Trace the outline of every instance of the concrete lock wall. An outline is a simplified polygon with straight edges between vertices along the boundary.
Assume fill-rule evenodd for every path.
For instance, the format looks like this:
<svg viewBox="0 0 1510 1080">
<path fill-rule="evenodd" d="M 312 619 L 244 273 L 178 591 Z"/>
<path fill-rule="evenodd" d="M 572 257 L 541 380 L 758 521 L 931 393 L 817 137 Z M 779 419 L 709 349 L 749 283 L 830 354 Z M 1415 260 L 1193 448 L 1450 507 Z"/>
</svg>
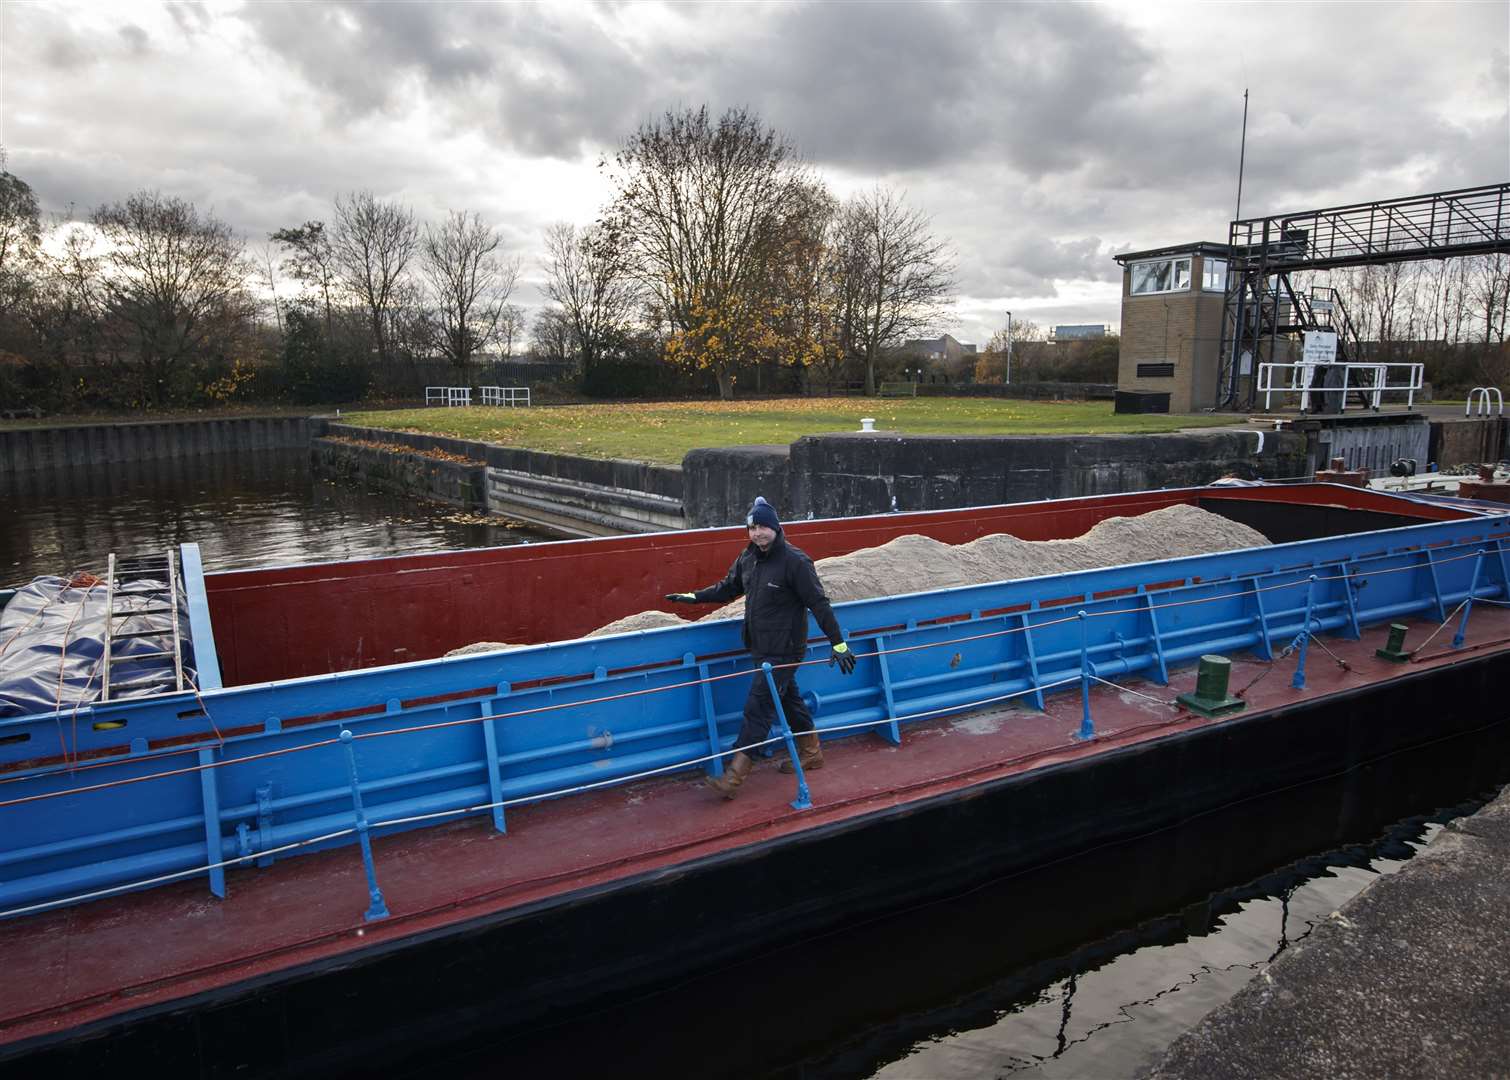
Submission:
<svg viewBox="0 0 1510 1080">
<path fill-rule="evenodd" d="M 366 486 L 403 494 L 416 494 L 467 509 L 484 510 L 486 506 L 485 466 L 429 457 L 419 452 L 401 452 L 318 437 L 310 445 L 315 468 L 326 475 L 360 482 Z"/>
<path fill-rule="evenodd" d="M 1371 477 L 1389 476 L 1392 462 L 1401 459 L 1414 459 L 1421 471 L 1425 471 L 1429 456 L 1431 425 L 1423 420 L 1412 419 L 1399 423 L 1372 423 L 1323 427 L 1318 430 L 1317 468 L 1325 468 L 1333 458 L 1342 458 L 1346 469 L 1366 469 Z"/>
<path fill-rule="evenodd" d="M 1437 463 L 1439 468 L 1500 462 L 1506 458 L 1507 441 L 1510 441 L 1510 419 L 1498 416 L 1488 417 L 1452 419 L 1432 422 L 1428 459 Z"/>
<path fill-rule="evenodd" d="M 747 447 L 692 451 L 684 460 L 686 517 L 691 525 L 710 526 L 738 522 L 757 493 L 766 496 L 788 518 L 846 516 L 901 510 L 941 509 L 1203 484 L 1228 474 L 1246 478 L 1289 477 L 1307 474 L 1306 436 L 1287 432 L 1227 431 L 1186 434 L 1073 436 L 899 436 L 871 432 L 799 438 L 785 453 L 778 447 Z"/>
<path fill-rule="evenodd" d="M 0 430 L 0 472 L 14 472 L 115 462 L 163 459 L 231 452 L 304 447 L 323 426 L 324 420 L 304 417 L 245 417 L 241 418 L 76 425 L 48 428 L 25 428 Z"/>
<path fill-rule="evenodd" d="M 331 424 L 328 435 L 411 448 L 414 454 L 400 454 L 377 447 L 362 448 L 317 439 L 317 465 L 396 490 L 433 497 L 522 521 L 566 536 L 601 536 L 686 528 L 682 507 L 682 470 L 678 467 L 610 459 L 595 459 L 519 449 L 454 438 Z M 431 450 L 466 459 L 452 463 L 423 456 Z"/>
</svg>

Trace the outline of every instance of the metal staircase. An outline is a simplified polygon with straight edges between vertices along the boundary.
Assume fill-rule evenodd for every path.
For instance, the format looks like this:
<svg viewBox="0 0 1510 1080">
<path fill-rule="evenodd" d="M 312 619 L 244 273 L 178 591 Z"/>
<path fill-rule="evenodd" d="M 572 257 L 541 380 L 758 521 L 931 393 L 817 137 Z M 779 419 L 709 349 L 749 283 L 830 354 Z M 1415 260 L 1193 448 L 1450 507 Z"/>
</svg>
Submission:
<svg viewBox="0 0 1510 1080">
<path fill-rule="evenodd" d="M 1259 363 L 1285 363 L 1281 354 L 1296 333 L 1318 328 L 1336 329 L 1339 336 L 1338 364 L 1362 360 L 1357 335 L 1334 290 L 1311 290 L 1310 296 L 1296 293 L 1290 275 L 1303 271 L 1510 252 L 1510 184 L 1502 184 L 1294 213 L 1231 221 L 1229 232 L 1229 266 L 1219 358 L 1217 408 L 1248 409 L 1254 404 Z M 1318 308 L 1318 292 L 1331 293 Z"/>
<path fill-rule="evenodd" d="M 161 554 L 120 558 L 111 553 L 107 569 L 106 630 L 103 649 L 101 702 L 120 697 L 184 690 L 185 684 L 179 569 L 172 548 Z"/>
</svg>

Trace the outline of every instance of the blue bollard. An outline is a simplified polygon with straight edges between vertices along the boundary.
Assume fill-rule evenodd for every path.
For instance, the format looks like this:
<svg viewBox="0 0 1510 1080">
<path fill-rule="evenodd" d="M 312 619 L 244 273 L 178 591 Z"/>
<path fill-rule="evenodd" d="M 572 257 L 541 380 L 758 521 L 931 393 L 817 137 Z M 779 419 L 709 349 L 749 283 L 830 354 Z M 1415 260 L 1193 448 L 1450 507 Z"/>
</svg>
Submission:
<svg viewBox="0 0 1510 1080">
<path fill-rule="evenodd" d="M 1082 721 L 1076 737 L 1081 740 L 1091 740 L 1095 734 L 1090 705 L 1090 677 L 1093 672 L 1093 664 L 1089 657 L 1087 634 L 1087 613 L 1081 609 L 1078 613 L 1080 631 L 1081 665 Z"/>
<path fill-rule="evenodd" d="M 1469 591 L 1460 622 L 1452 642 L 1452 648 L 1461 648 L 1465 641 L 1467 629 L 1486 553 L 1485 549 L 1480 549 L 1477 554 Z"/>
<path fill-rule="evenodd" d="M 360 792 L 359 781 L 354 752 L 353 735 L 349 729 L 344 729 L 339 733 L 346 757 L 354 807 L 357 833 L 369 889 L 370 906 L 364 917 L 368 922 L 388 917 L 389 913 L 375 875 L 375 866 L 369 836 L 369 828 Z"/>
<path fill-rule="evenodd" d="M 1294 643 L 1298 650 L 1298 657 L 1296 670 L 1292 680 L 1292 686 L 1297 689 L 1303 689 L 1306 683 L 1305 668 L 1313 618 L 1315 585 L 1317 578 L 1313 573 L 1308 579 L 1306 608 L 1303 626 Z"/>
<path fill-rule="evenodd" d="M 767 661 L 761 665 L 774 705 L 781 732 L 793 765 L 797 784 L 797 798 L 790 804 L 795 811 L 811 808 L 810 791 L 800 761 L 793 733 L 788 723 L 774 679 L 771 664 Z"/>
</svg>

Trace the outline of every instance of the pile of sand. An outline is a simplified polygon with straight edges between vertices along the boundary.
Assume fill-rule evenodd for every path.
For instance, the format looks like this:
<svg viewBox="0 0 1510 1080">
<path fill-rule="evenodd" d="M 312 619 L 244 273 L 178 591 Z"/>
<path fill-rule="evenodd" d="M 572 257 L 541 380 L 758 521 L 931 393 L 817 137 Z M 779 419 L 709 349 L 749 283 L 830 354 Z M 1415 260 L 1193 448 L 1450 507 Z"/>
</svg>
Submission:
<svg viewBox="0 0 1510 1080">
<path fill-rule="evenodd" d="M 673 614 L 655 610 L 634 614 L 618 619 L 583 636 L 592 637 L 624 632 L 647 630 L 671 626 L 685 625 L 688 621 Z"/>
<path fill-rule="evenodd" d="M 1029 542 L 1007 534 L 995 534 L 961 545 L 950 545 L 919 535 L 905 535 L 880 546 L 820 560 L 815 564 L 831 602 L 839 602 L 1024 578 L 1268 545 L 1269 541 L 1254 529 L 1192 506 L 1180 504 L 1132 517 L 1114 517 L 1103 520 L 1080 538 Z M 742 597 L 706 616 L 713 619 L 743 616 Z"/>
<path fill-rule="evenodd" d="M 961 545 L 951 545 L 919 535 L 903 535 L 883 545 L 816 561 L 816 566 L 830 601 L 841 602 L 1010 580 L 1269 545 L 1269 541 L 1254 529 L 1190 505 L 1180 504 L 1132 517 L 1108 517 L 1079 538 L 1028 542 L 1007 534 L 995 534 Z M 587 637 L 685 624 L 689 621 L 669 613 L 651 610 L 620 618 L 590 633 Z M 743 597 L 703 617 L 709 620 L 743 617 Z M 483 642 L 450 651 L 447 656 L 522 647 L 501 643 Z"/>
</svg>

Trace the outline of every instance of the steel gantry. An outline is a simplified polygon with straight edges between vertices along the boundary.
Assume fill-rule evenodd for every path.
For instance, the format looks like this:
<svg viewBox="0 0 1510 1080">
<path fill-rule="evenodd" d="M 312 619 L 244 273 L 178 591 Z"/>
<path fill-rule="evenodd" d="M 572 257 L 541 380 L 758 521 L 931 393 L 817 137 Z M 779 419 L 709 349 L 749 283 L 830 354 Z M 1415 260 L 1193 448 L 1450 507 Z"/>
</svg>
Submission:
<svg viewBox="0 0 1510 1080">
<path fill-rule="evenodd" d="M 1280 340 L 1308 330 L 1330 330 L 1337 334 L 1339 365 L 1360 358 L 1358 334 L 1335 289 L 1296 290 L 1290 276 L 1295 272 L 1510 252 L 1510 182 L 1472 188 L 1233 221 L 1229 230 L 1229 263 L 1219 357 L 1218 409 L 1251 409 L 1259 383 L 1255 377 L 1260 362 L 1281 362 Z M 1314 388 L 1323 388 L 1325 373 L 1318 372 Z"/>
</svg>

